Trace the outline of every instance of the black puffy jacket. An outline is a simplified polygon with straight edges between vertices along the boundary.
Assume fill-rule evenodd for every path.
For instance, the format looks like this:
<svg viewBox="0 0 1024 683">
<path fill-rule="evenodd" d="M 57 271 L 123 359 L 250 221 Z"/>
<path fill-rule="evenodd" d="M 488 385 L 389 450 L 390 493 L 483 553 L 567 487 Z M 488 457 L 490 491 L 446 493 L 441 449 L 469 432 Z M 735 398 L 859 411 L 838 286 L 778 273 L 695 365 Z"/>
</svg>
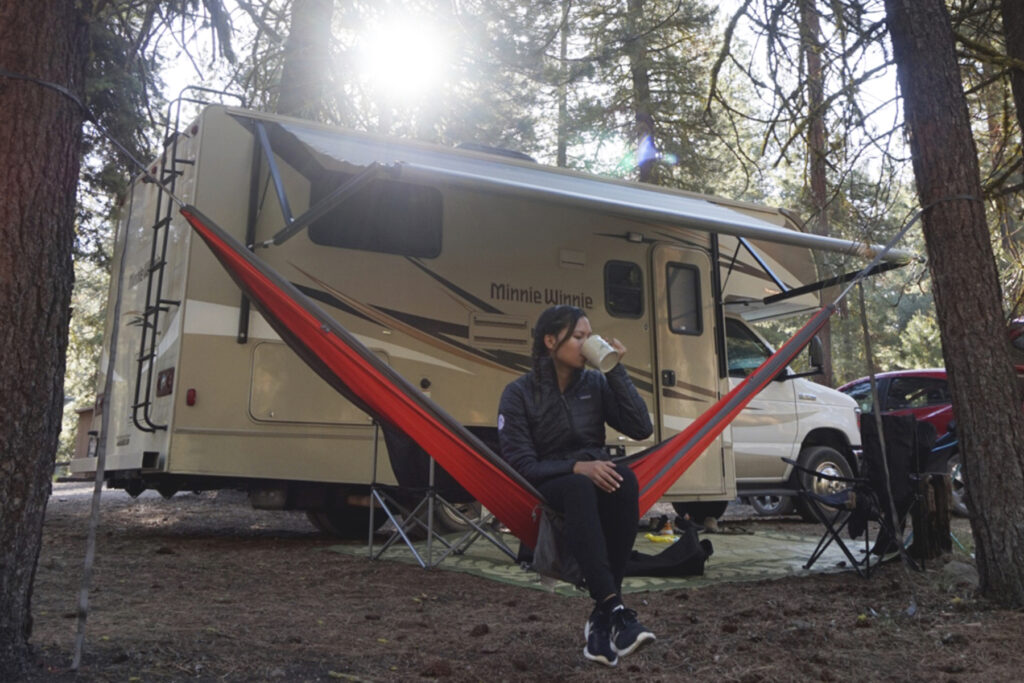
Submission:
<svg viewBox="0 0 1024 683">
<path fill-rule="evenodd" d="M 653 428 L 648 410 L 622 366 L 618 365 L 605 375 L 589 369 L 576 373 L 563 395 L 559 391 L 551 359 L 544 359 L 539 366 L 539 373 L 528 373 L 506 386 L 499 405 L 498 430 L 502 457 L 530 482 L 535 485 L 553 477 L 571 473 L 573 465 L 578 460 L 605 459 L 609 457 L 605 449 L 605 424 L 634 439 L 645 439 L 652 434 Z"/>
</svg>

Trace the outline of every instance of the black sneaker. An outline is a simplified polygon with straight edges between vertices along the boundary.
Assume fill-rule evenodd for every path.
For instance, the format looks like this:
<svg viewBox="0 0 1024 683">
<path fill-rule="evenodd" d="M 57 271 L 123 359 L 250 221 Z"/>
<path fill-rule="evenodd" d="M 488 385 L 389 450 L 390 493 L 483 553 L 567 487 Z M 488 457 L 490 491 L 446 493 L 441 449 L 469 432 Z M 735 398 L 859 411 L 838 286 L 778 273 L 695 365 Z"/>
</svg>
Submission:
<svg viewBox="0 0 1024 683">
<path fill-rule="evenodd" d="M 638 621 L 636 611 L 619 606 L 611 615 L 611 648 L 619 655 L 629 655 L 644 645 L 655 640 L 655 635 Z"/>
<path fill-rule="evenodd" d="M 583 653 L 587 659 L 611 667 L 617 666 L 618 658 L 611 642 L 611 617 L 606 611 L 595 608 L 587 622 L 584 632 L 586 643 Z"/>
</svg>

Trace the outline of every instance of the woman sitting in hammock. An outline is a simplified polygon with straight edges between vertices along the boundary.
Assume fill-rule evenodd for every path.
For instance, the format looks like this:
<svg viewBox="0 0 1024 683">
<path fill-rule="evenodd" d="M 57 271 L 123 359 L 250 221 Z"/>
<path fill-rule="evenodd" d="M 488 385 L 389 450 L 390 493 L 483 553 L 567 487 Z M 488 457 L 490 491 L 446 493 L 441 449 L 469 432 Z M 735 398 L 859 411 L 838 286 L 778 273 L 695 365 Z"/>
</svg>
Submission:
<svg viewBox="0 0 1024 683">
<path fill-rule="evenodd" d="M 582 309 L 570 306 L 555 306 L 542 312 L 534 329 L 533 371 L 507 385 L 499 406 L 498 428 L 502 456 L 543 494 L 550 507 L 563 515 L 567 545 L 581 567 L 586 587 L 596 604 L 585 626 L 585 657 L 608 666 L 616 666 L 619 655 L 627 655 L 656 637 L 638 621 L 634 611 L 623 607 L 621 585 L 638 527 L 638 484 L 630 468 L 612 463 L 605 449 L 605 423 L 633 439 L 645 439 L 654 432 L 648 410 L 620 363 L 605 374 L 584 368 L 583 344 L 591 334 L 591 326 Z M 617 340 L 611 341 L 621 360 L 627 349 Z"/>
</svg>

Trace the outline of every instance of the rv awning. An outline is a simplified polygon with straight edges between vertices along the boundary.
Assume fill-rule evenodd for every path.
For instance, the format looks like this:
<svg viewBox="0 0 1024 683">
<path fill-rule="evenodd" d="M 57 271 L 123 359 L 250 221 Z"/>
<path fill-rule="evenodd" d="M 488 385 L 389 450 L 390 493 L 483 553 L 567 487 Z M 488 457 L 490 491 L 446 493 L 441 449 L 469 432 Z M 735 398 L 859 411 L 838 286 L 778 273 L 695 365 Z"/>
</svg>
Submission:
<svg viewBox="0 0 1024 683">
<path fill-rule="evenodd" d="M 645 221 L 664 223 L 759 240 L 874 259 L 883 246 L 809 234 L 784 228 L 733 209 L 671 189 L 594 176 L 522 161 L 467 151 L 392 140 L 352 133 L 342 133 L 305 122 L 256 117 L 241 109 L 231 113 L 242 122 L 259 120 L 270 130 L 275 152 L 290 146 L 294 157 L 297 144 L 313 155 L 324 168 L 349 171 L 375 163 L 396 166 L 402 179 L 422 182 L 442 178 L 451 183 L 488 187 L 496 191 L 582 205 Z M 916 257 L 909 252 L 893 249 L 883 259 L 890 262 L 906 262 Z"/>
</svg>

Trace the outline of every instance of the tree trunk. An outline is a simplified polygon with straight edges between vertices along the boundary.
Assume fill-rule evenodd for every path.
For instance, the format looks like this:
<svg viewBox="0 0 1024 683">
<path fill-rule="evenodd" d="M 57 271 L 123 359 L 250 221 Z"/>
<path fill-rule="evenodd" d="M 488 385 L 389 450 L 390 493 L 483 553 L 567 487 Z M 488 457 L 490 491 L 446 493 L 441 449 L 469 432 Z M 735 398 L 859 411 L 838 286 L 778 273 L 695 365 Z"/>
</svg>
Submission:
<svg viewBox="0 0 1024 683">
<path fill-rule="evenodd" d="M 568 85 L 570 69 L 568 67 L 568 41 L 569 27 L 568 22 L 571 5 L 570 0 L 563 0 L 562 9 L 562 19 L 560 27 L 560 81 L 557 94 L 558 106 L 556 161 L 556 166 L 563 168 L 567 167 L 567 154 L 569 129 L 568 110 Z"/>
<path fill-rule="evenodd" d="M 72 281 L 72 248 L 82 112 L 70 98 L 33 82 L 0 75 L 0 224 L 0 344 L 5 358 L 0 365 L 0 530 L 0 680 L 18 680 L 29 662 L 30 651 L 32 586 L 41 543 L 44 513 L 49 494 L 63 406 L 63 386 Z M 88 3 L 0 0 L 0 67 L 10 72 L 57 84 L 82 94 L 88 35 L 84 18 Z"/>
<path fill-rule="evenodd" d="M 277 113 L 313 120 L 319 120 L 323 111 L 323 97 L 326 83 L 330 70 L 330 43 L 333 0 L 293 0 L 289 33 L 285 46 Z"/>
<path fill-rule="evenodd" d="M 1019 64 L 1024 63 L 1024 0 L 1001 0 L 1001 14 L 1007 54 Z M 1012 93 L 1020 129 L 1024 132 L 1024 69 L 1017 67 L 1010 69 Z"/>
<path fill-rule="evenodd" d="M 999 283 L 981 193 L 977 154 L 956 58 L 949 16 L 943 0 L 885 0 L 886 12 L 903 100 L 919 200 L 924 209 L 923 226 L 939 324 L 961 442 L 981 590 L 985 596 L 1005 606 L 1024 606 L 1024 525 L 1024 509 L 1018 501 L 1024 486 L 1024 419 L 1020 408 L 1022 398 L 1011 365 Z"/>
<path fill-rule="evenodd" d="M 807 147 L 808 151 L 808 198 L 813 211 L 811 226 L 814 233 L 825 236 L 830 235 L 826 158 L 827 153 L 824 102 L 824 80 L 822 62 L 822 47 L 820 37 L 820 24 L 814 0 L 800 0 L 800 21 L 801 49 L 806 67 L 808 103 Z M 824 352 L 821 382 L 828 386 L 835 386 L 832 362 L 831 324 L 827 323 L 819 333 Z M 825 278 L 821 252 L 815 251 L 814 256 L 820 277 Z"/>
<path fill-rule="evenodd" d="M 643 23 L 643 0 L 628 0 L 628 30 L 626 50 L 629 60 L 633 86 L 633 99 L 636 125 L 635 134 L 639 175 L 638 181 L 648 183 L 655 183 L 656 156 L 654 152 L 654 127 L 653 108 L 651 102 L 650 81 L 648 69 L 647 44 Z"/>
</svg>

